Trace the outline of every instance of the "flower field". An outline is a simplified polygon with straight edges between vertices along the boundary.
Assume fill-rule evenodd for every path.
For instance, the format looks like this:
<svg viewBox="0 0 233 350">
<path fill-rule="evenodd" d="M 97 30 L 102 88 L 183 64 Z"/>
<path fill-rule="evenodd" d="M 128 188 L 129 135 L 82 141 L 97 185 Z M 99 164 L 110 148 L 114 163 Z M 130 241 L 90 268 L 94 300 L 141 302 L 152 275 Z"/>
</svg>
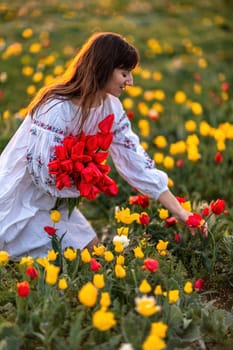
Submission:
<svg viewBox="0 0 233 350">
<path fill-rule="evenodd" d="M 232 349 L 233 335 L 233 209 L 233 189 L 232 185 L 233 167 L 233 110 L 232 89 L 233 83 L 232 6 L 229 1 L 168 1 L 156 0 L 148 1 L 92 0 L 72 2 L 56 0 L 35 2 L 17 0 L 13 2 L 0 1 L 0 150 L 1 152 L 26 115 L 27 104 L 39 88 L 61 74 L 77 48 L 95 31 L 114 31 L 125 35 L 140 51 L 141 63 L 133 72 L 134 86 L 126 89 L 121 100 L 134 129 L 140 137 L 142 145 L 156 163 L 158 168 L 167 172 L 170 187 L 182 206 L 194 213 L 185 224 L 179 223 L 165 208 L 134 190 L 117 174 L 110 158 L 111 176 L 118 185 L 118 194 L 112 198 L 100 193 L 95 201 L 84 199 L 78 205 L 98 233 L 101 242 L 91 255 L 87 250 L 79 251 L 71 248 L 62 251 L 62 239 L 57 236 L 56 224 L 59 220 L 59 211 L 51 212 L 51 226 L 41 227 L 45 235 L 49 235 L 52 245 L 46 258 L 23 257 L 19 263 L 13 263 L 7 252 L 0 250 L 0 349 L 111 350 L 223 350 Z M 203 222 L 208 222 L 208 232 L 203 230 Z"/>
</svg>

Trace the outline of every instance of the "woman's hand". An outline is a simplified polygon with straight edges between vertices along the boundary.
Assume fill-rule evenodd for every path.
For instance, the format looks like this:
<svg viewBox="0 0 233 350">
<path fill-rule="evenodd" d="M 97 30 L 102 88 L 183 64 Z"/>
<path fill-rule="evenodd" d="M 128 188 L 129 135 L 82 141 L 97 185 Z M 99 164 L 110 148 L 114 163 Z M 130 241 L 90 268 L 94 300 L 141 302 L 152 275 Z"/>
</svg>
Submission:
<svg viewBox="0 0 233 350">
<path fill-rule="evenodd" d="M 168 190 L 167 190 L 160 195 L 158 199 L 161 204 L 172 213 L 173 216 L 177 218 L 177 220 L 182 222 L 186 222 L 187 218 L 193 213 L 189 212 L 182 207 L 176 197 Z"/>
<path fill-rule="evenodd" d="M 193 215 L 193 213 L 186 210 L 182 207 L 176 197 L 168 190 L 164 192 L 163 192 L 158 199 L 160 203 L 174 215 L 178 221 L 185 223 L 190 215 Z M 203 232 L 206 237 L 208 234 L 208 224 L 205 222 L 202 227 Z M 192 235 L 195 235 L 197 228 L 193 228 L 189 227 L 190 231 Z"/>
</svg>

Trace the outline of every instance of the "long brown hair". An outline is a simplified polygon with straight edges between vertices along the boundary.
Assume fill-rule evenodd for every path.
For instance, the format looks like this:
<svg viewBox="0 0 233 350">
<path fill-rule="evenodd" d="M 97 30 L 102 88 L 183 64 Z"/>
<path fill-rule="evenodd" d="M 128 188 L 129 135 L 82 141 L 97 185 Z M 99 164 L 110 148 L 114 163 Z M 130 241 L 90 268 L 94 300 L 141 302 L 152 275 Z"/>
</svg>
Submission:
<svg viewBox="0 0 233 350">
<path fill-rule="evenodd" d="M 82 110 L 82 119 L 81 124 L 82 126 L 89 113 L 92 101 L 98 91 L 104 88 L 111 76 L 115 68 L 122 68 L 128 70 L 134 69 L 139 60 L 139 55 L 137 49 L 127 41 L 125 38 L 118 34 L 110 32 L 100 32 L 92 35 L 81 48 L 68 67 L 64 74 L 53 83 L 40 89 L 37 94 L 29 105 L 28 110 L 32 117 L 38 108 L 50 99 L 55 98 L 63 100 L 68 100 L 77 97 Z"/>
</svg>

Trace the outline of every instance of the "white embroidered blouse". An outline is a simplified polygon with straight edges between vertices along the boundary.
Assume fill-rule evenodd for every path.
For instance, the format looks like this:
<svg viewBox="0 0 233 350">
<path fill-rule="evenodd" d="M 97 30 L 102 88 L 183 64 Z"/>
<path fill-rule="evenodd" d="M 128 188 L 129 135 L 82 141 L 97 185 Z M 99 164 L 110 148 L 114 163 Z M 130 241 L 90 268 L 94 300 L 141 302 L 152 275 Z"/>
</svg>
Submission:
<svg viewBox="0 0 233 350">
<path fill-rule="evenodd" d="M 49 214 L 50 209 L 54 206 L 57 197 L 78 197 L 80 192 L 74 187 L 58 190 L 55 185 L 55 180 L 48 172 L 47 164 L 52 159 L 55 145 L 61 144 L 64 137 L 78 132 L 79 108 L 70 101 L 53 100 L 49 102 L 34 115 L 33 119 L 28 115 L 6 147 L 0 158 L 0 249 L 8 251 L 13 258 L 28 254 L 34 256 L 44 256 L 51 247 L 49 238 L 43 230 L 44 226 L 51 225 Z M 98 123 L 109 114 L 114 113 L 114 122 L 112 130 L 114 134 L 109 153 L 119 174 L 133 187 L 152 198 L 157 199 L 161 193 L 167 190 L 167 175 L 155 167 L 154 163 L 140 144 L 138 136 L 132 130 L 130 122 L 118 98 L 108 95 L 101 105 L 91 109 L 91 113 L 84 126 L 84 133 L 89 134 L 95 134 L 98 130 Z M 60 235 L 66 232 L 63 245 L 81 249 L 87 245 L 95 236 L 94 230 L 78 210 L 73 213 L 69 219 L 66 211 L 63 207 L 62 219 L 58 226 Z"/>
</svg>

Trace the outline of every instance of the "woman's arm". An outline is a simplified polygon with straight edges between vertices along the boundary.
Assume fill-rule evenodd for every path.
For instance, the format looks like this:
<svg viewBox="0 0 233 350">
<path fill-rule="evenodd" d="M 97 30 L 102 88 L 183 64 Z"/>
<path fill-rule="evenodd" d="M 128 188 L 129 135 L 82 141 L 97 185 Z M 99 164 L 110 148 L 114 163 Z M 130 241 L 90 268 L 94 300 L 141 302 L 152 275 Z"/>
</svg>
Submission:
<svg viewBox="0 0 233 350">
<path fill-rule="evenodd" d="M 184 222 L 187 220 L 188 216 L 192 214 L 184 209 L 176 198 L 170 191 L 171 190 L 168 190 L 164 192 L 158 197 L 158 201 L 167 209 L 180 221 Z"/>
</svg>

